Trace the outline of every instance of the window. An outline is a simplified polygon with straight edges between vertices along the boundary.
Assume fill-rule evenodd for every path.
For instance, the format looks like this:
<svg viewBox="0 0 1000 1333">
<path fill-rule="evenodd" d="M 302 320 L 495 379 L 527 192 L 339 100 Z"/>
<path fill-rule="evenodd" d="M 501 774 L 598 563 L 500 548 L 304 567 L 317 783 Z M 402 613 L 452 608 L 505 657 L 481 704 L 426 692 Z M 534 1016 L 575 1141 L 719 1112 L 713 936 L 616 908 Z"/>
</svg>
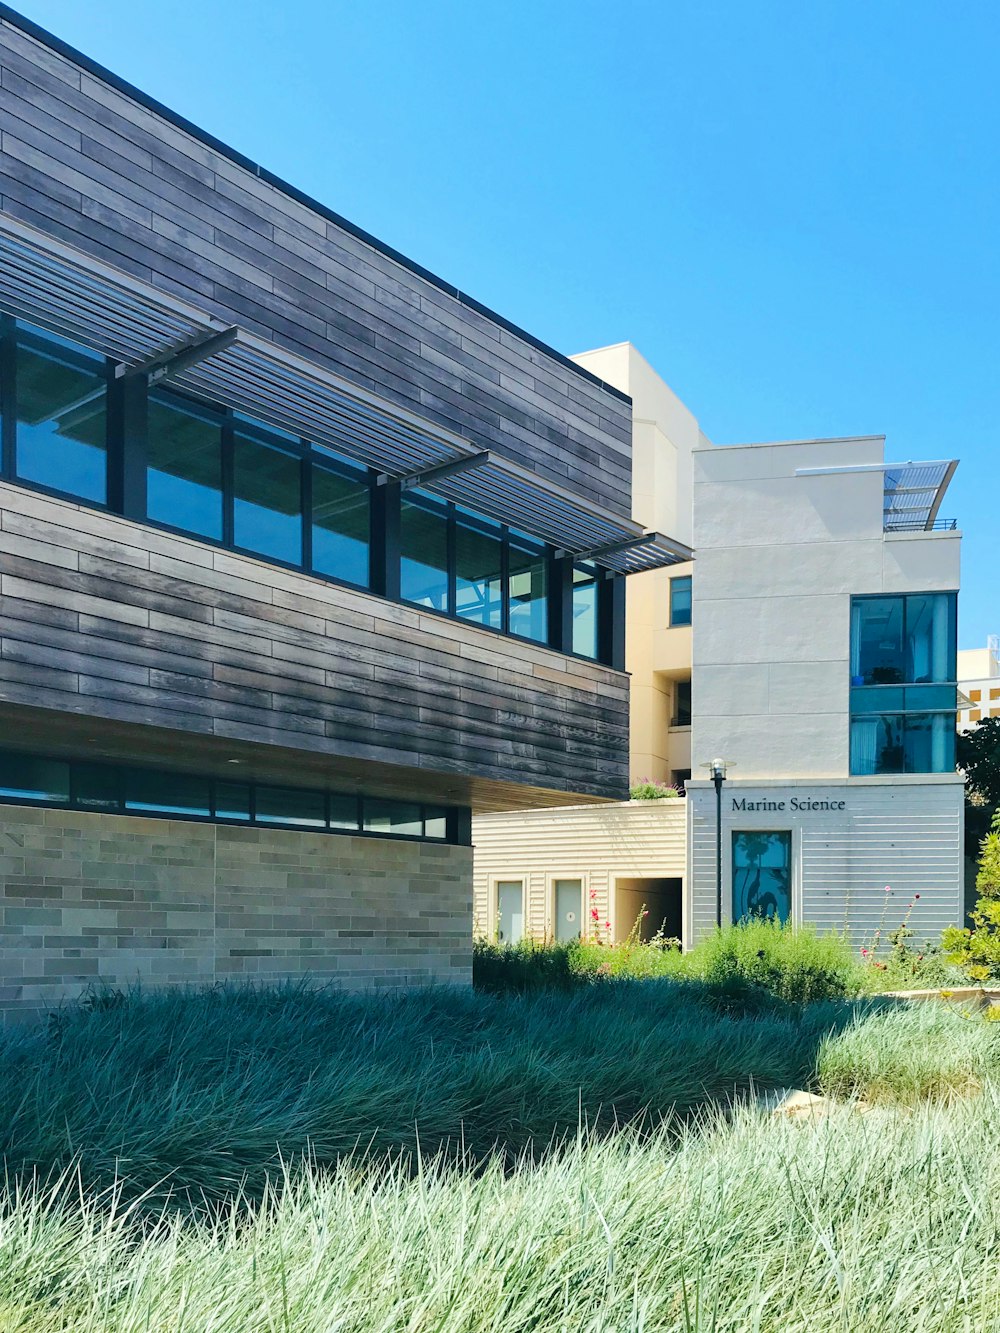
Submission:
<svg viewBox="0 0 1000 1333">
<path fill-rule="evenodd" d="M 850 772 L 857 775 L 942 772 L 954 771 L 957 693 L 956 595 L 952 593 L 925 593 L 854 598 L 851 617 Z"/>
<path fill-rule="evenodd" d="M 400 519 L 400 581 L 401 595 L 405 600 L 447 613 L 449 609 L 448 509 L 446 504 L 418 491 L 411 491 L 403 494 Z"/>
<path fill-rule="evenodd" d="M 502 526 L 458 507 L 456 511 L 456 615 L 499 630 L 503 628 Z"/>
<path fill-rule="evenodd" d="M 572 606 L 572 652 L 591 659 L 596 659 L 598 655 L 598 622 L 599 588 L 597 567 L 590 564 L 573 564 Z"/>
<path fill-rule="evenodd" d="M 755 830 L 732 833 L 732 894 L 733 922 L 738 923 L 754 918 L 765 918 L 787 923 L 791 915 L 791 831 L 759 831 Z"/>
<path fill-rule="evenodd" d="M 222 420 L 172 395 L 157 393 L 149 397 L 146 485 L 148 518 L 212 540 L 221 540 L 223 535 Z"/>
<path fill-rule="evenodd" d="M 692 624 L 692 576 L 673 577 L 670 581 L 670 626 L 686 626 Z"/>
<path fill-rule="evenodd" d="M 508 585 L 509 607 L 509 629 L 511 634 L 545 644 L 548 638 L 547 583 L 547 559 L 544 545 L 522 534 L 511 533 L 510 537 Z"/>
<path fill-rule="evenodd" d="M 495 885 L 496 900 L 495 905 L 496 934 L 498 942 L 511 945 L 519 943 L 524 938 L 524 881 L 519 880 L 498 880 Z"/>
<path fill-rule="evenodd" d="M 16 478 L 103 505 L 107 499 L 107 380 L 104 360 L 53 336 L 19 327 L 16 338 L 15 357 L 16 449 Z"/>
<path fill-rule="evenodd" d="M 287 563 L 302 564 L 302 509 L 301 496 L 302 466 L 300 457 L 259 439 L 240 433 L 234 438 L 234 486 L 233 538 L 236 546 Z"/>
<path fill-rule="evenodd" d="M 566 942 L 579 938 L 582 933 L 582 917 L 583 883 L 580 878 L 559 878 L 553 880 L 554 934 L 557 942 Z"/>
<path fill-rule="evenodd" d="M 370 580 L 370 488 L 367 477 L 334 470 L 330 467 L 315 465 L 312 474 L 312 568 L 317 572 L 366 588 Z"/>
<path fill-rule="evenodd" d="M 468 812 L 449 807 L 339 793 L 233 781 L 83 760 L 66 760 L 0 751 L 0 800 L 135 815 L 171 816 L 186 819 L 365 834 L 383 837 L 422 838 L 454 843 L 467 842 Z"/>
<path fill-rule="evenodd" d="M 686 681 L 676 681 L 674 685 L 674 714 L 672 725 L 676 727 L 691 726 L 691 680 Z"/>
</svg>

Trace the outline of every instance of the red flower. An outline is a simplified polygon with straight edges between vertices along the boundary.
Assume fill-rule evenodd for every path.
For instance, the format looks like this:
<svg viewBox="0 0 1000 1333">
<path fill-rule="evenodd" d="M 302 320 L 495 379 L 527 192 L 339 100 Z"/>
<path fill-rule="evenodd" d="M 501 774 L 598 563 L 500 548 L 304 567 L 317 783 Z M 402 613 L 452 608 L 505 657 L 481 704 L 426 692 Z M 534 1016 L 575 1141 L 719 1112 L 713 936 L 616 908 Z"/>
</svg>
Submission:
<svg viewBox="0 0 1000 1333">
<path fill-rule="evenodd" d="M 606 929 L 610 930 L 611 929 L 611 925 L 610 921 L 605 921 L 604 925 Z"/>
<path fill-rule="evenodd" d="M 599 920 L 599 912 L 597 908 L 592 908 L 591 911 L 592 918 L 596 921 Z"/>
<path fill-rule="evenodd" d="M 914 901 L 916 901 L 920 899 L 921 895 L 919 893 L 914 895 Z"/>
</svg>

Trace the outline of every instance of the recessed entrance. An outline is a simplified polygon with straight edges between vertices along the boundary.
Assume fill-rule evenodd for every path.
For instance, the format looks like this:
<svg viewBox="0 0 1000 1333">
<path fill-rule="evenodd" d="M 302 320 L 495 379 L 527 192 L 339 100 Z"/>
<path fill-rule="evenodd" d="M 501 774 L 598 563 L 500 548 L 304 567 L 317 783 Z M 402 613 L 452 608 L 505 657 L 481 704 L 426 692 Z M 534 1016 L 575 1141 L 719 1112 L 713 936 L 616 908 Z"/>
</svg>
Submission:
<svg viewBox="0 0 1000 1333">
<path fill-rule="evenodd" d="M 616 901 L 615 936 L 617 942 L 623 942 L 634 932 L 638 921 L 638 938 L 647 942 L 660 931 L 664 937 L 680 939 L 682 932 L 682 880 L 678 878 L 618 878 L 615 882 Z"/>
</svg>

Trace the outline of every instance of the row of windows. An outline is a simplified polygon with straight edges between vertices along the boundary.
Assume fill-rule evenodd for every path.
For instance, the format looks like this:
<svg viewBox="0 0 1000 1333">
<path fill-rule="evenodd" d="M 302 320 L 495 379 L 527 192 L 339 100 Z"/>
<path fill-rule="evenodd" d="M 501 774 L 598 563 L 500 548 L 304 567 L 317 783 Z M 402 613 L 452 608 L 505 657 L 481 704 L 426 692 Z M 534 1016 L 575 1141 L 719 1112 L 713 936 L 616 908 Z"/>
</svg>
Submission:
<svg viewBox="0 0 1000 1333">
<path fill-rule="evenodd" d="M 167 816 L 218 822 L 265 825 L 335 833 L 356 833 L 457 842 L 464 839 L 462 812 L 453 808 L 333 792 L 227 780 L 85 761 L 0 752 L 0 800 L 59 806 L 99 812 Z"/>
<path fill-rule="evenodd" d="M 555 561 L 552 548 L 528 535 L 421 491 L 405 491 L 397 502 L 375 483 L 374 473 L 322 447 L 164 389 L 149 389 L 140 408 L 126 413 L 122 389 L 103 360 L 66 341 L 7 320 L 0 329 L 0 403 L 4 424 L 4 475 L 217 543 L 501 631 L 593 659 L 609 660 L 611 635 L 605 627 L 616 612 L 597 569 L 590 564 Z M 387 533 L 394 525 L 379 507 L 398 502 L 398 545 Z"/>
</svg>

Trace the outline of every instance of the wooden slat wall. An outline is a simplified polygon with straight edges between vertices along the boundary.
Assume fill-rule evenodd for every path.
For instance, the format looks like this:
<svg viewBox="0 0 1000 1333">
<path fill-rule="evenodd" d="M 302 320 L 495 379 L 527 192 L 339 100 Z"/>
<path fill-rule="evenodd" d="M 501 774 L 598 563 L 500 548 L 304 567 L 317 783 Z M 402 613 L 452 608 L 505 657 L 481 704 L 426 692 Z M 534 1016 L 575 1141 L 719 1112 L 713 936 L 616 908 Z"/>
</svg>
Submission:
<svg viewBox="0 0 1000 1333">
<path fill-rule="evenodd" d="M 199 734 L 484 779 L 494 783 L 609 797 L 619 797 L 627 784 L 628 681 L 626 675 L 469 625 L 407 607 L 0 482 L 0 702 Z M 515 803 L 509 793 L 491 808 Z"/>
<path fill-rule="evenodd" d="M 7 21 L 0 20 L 0 208 L 215 314 L 283 345 L 475 442 L 492 448 L 626 516 L 630 514 L 631 422 L 629 403 L 277 188 Z"/>
</svg>

